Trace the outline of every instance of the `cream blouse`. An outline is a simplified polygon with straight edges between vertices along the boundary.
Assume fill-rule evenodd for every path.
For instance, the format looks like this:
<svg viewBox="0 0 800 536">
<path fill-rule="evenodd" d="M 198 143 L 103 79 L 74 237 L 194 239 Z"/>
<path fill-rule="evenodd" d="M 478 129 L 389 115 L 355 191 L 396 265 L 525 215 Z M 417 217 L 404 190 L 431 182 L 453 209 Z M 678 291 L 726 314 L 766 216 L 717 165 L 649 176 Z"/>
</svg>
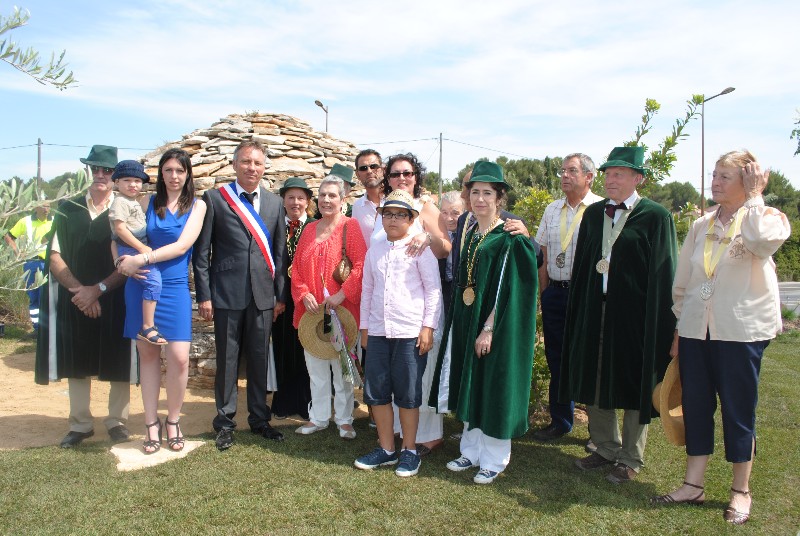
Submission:
<svg viewBox="0 0 800 536">
<path fill-rule="evenodd" d="M 681 337 L 705 340 L 707 332 L 712 340 L 747 342 L 773 339 L 782 328 L 778 286 L 774 262 L 771 256 L 790 235 L 790 226 L 786 216 L 775 208 L 765 206 L 762 196 L 746 200 L 740 233 L 734 236 L 730 245 L 715 241 L 712 255 L 718 247 L 725 247 L 714 274 L 714 292 L 708 300 L 701 299 L 700 286 L 708 280 L 704 267 L 704 248 L 710 219 L 717 216 L 717 210 L 693 222 L 682 247 L 673 286 L 673 311 L 678 320 L 677 329 Z M 716 219 L 712 232 L 723 237 L 736 218 L 724 226 Z"/>
</svg>

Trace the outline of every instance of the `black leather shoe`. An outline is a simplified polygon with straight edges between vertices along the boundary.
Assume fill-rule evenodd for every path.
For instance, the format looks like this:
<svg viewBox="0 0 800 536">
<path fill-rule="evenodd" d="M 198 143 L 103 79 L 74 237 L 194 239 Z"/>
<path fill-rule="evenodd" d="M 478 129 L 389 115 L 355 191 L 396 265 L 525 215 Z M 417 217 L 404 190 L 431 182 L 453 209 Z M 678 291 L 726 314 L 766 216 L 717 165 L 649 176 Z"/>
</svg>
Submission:
<svg viewBox="0 0 800 536">
<path fill-rule="evenodd" d="M 118 425 L 108 430 L 108 433 L 113 443 L 119 443 L 128 441 L 130 437 L 130 434 L 127 428 L 123 425 Z"/>
<path fill-rule="evenodd" d="M 234 441 L 233 433 L 234 435 L 233 429 L 221 429 L 218 433 L 216 439 L 216 446 L 218 450 L 223 451 L 229 449 L 233 445 Z"/>
<path fill-rule="evenodd" d="M 284 441 L 284 435 L 279 431 L 274 428 L 267 422 L 264 426 L 256 429 L 251 429 L 254 434 L 260 435 L 266 439 L 277 441 Z"/>
<path fill-rule="evenodd" d="M 554 440 L 566 435 L 566 432 L 552 424 L 545 428 L 535 431 L 534 431 L 532 435 L 534 439 L 539 441 L 546 442 Z"/>
<path fill-rule="evenodd" d="M 92 431 L 86 432 L 70 431 L 64 438 L 61 442 L 60 445 L 61 448 L 71 448 L 80 444 L 83 440 L 93 436 L 95 431 L 91 430 Z"/>
</svg>

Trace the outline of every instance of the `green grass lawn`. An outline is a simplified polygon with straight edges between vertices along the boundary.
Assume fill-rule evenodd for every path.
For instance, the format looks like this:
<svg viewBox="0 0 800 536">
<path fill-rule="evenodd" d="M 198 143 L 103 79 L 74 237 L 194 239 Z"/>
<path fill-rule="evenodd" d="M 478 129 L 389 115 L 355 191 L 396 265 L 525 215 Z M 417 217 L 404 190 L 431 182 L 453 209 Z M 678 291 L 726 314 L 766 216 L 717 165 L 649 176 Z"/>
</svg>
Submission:
<svg viewBox="0 0 800 536">
<path fill-rule="evenodd" d="M 308 437 L 288 433 L 284 443 L 269 443 L 246 432 L 237 433 L 235 447 L 222 454 L 215 449 L 210 433 L 199 437 L 209 443 L 180 460 L 129 473 L 118 473 L 107 443 L 95 443 L 72 451 L 52 447 L 0 452 L 0 532 L 6 534 L 448 534 L 766 534 L 796 535 L 800 529 L 800 351 L 800 333 L 786 335 L 769 346 L 763 363 L 758 426 L 758 450 L 752 480 L 754 500 L 752 521 L 742 527 L 731 527 L 721 519 L 730 484 L 730 466 L 724 460 L 720 428 L 717 434 L 717 455 L 712 459 L 706 483 L 707 504 L 700 507 L 651 508 L 648 497 L 669 491 L 681 483 L 685 459 L 683 450 L 667 444 L 659 423 L 651 427 L 646 454 L 647 464 L 637 481 L 619 487 L 605 482 L 603 470 L 583 474 L 572 466 L 588 436 L 585 424 L 555 444 L 540 445 L 527 436 L 513 442 L 511 465 L 492 486 L 479 486 L 472 483 L 473 472 L 451 473 L 444 464 L 458 455 L 458 444 L 452 440 L 424 460 L 419 476 L 403 480 L 386 468 L 370 472 L 353 469 L 352 461 L 375 446 L 375 436 L 364 419 L 355 422 L 359 437 L 350 443 L 339 439 L 335 427 Z M 460 428 L 456 420 L 446 419 L 446 436 Z M 11 351 L 4 341 L 0 351 Z"/>
</svg>

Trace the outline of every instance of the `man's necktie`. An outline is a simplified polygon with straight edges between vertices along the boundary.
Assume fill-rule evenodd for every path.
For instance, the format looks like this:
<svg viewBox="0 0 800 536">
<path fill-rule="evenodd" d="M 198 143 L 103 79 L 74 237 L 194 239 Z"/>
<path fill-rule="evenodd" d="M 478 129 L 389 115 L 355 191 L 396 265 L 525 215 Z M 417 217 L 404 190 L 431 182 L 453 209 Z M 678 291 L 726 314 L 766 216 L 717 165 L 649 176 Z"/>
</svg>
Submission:
<svg viewBox="0 0 800 536">
<path fill-rule="evenodd" d="M 254 205 L 254 201 L 256 194 L 255 190 L 254 192 L 250 193 L 244 192 L 241 193 L 241 197 L 251 204 L 253 207 Z"/>
<path fill-rule="evenodd" d="M 617 205 L 613 204 L 605 204 L 605 211 L 607 216 L 613 219 L 617 210 L 627 210 L 625 203 L 621 203 Z"/>
</svg>

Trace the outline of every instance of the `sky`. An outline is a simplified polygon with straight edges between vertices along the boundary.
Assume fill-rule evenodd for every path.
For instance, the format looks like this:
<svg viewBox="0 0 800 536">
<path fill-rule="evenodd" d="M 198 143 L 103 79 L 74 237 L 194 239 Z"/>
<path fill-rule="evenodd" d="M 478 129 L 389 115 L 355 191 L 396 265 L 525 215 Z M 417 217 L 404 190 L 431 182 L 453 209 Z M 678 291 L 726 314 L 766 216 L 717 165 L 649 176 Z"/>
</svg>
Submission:
<svg viewBox="0 0 800 536">
<path fill-rule="evenodd" d="M 707 196 L 715 160 L 725 152 L 746 146 L 764 166 L 780 171 L 800 189 L 800 156 L 793 157 L 798 142 L 789 138 L 800 113 L 800 69 L 796 69 L 799 1 L 636 0 L 555 2 L 534 0 L 339 1 L 149 0 L 126 2 L 15 0 L 32 15 L 28 25 L 3 36 L 39 50 L 44 57 L 63 51 L 79 85 L 63 91 L 42 85 L 0 61 L 0 179 L 36 176 L 37 139 L 42 139 L 42 176 L 46 179 L 77 169 L 93 143 L 120 146 L 120 158 L 135 158 L 232 113 L 257 111 L 290 114 L 324 131 L 326 114 L 313 103 L 318 99 L 329 108 L 329 132 L 335 137 L 388 154 L 412 151 L 433 171 L 440 169 L 438 136 L 443 135 L 442 170 L 446 180 L 479 157 L 541 158 L 583 151 L 600 165 L 613 147 L 631 139 L 641 119 L 647 97 L 662 104 L 643 143 L 656 149 L 685 111 L 692 94 L 713 95 L 732 85 L 737 90 L 705 104 L 705 163 L 701 165 L 701 121 L 691 121 L 676 150 L 677 162 L 669 179 L 699 185 L 704 173 Z M 7 18 L 15 4 L 0 1 L 0 15 Z"/>
</svg>

